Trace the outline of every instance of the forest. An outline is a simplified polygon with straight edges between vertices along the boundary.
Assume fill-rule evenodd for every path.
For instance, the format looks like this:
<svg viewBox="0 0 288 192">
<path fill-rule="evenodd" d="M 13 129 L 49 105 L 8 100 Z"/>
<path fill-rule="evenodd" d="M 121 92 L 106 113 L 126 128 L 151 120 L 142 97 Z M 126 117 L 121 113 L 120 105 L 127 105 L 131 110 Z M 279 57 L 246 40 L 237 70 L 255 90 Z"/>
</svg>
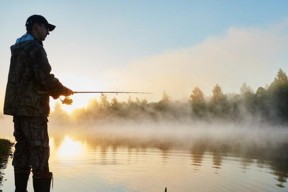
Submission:
<svg viewBox="0 0 288 192">
<path fill-rule="evenodd" d="M 65 120 L 81 119 L 82 120 L 108 120 L 114 118 L 137 120 L 146 119 L 155 121 L 164 120 L 175 120 L 188 119 L 206 121 L 221 120 L 238 122 L 250 120 L 255 120 L 262 121 L 266 123 L 277 124 L 286 124 L 288 121 L 288 78 L 285 72 L 280 68 L 274 80 L 271 84 L 264 87 L 260 87 L 255 91 L 245 84 L 240 89 L 240 94 L 227 94 L 223 93 L 221 86 L 217 84 L 213 88 L 211 96 L 205 96 L 200 87 L 194 87 L 190 96 L 187 96 L 187 101 L 177 101 L 172 99 L 167 93 L 163 93 L 162 98 L 157 102 L 149 102 L 145 99 L 132 99 L 131 97 L 126 101 L 118 101 L 115 97 L 109 100 L 106 94 L 102 94 L 99 99 L 93 99 L 86 108 L 78 109 L 74 111 L 72 115 L 68 115 L 63 109 L 62 111 L 60 104 L 55 105 L 55 111 L 50 115 L 58 119 Z"/>
</svg>

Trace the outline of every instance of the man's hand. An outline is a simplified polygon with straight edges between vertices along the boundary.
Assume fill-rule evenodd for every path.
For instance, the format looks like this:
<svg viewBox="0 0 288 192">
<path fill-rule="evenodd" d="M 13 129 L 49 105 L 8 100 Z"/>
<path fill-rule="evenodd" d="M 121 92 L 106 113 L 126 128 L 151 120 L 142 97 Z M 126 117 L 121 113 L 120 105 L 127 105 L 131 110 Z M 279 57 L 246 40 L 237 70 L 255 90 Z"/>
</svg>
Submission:
<svg viewBox="0 0 288 192">
<path fill-rule="evenodd" d="M 73 94 L 73 91 L 70 89 L 65 87 L 65 90 L 63 94 L 65 96 L 69 96 Z"/>
</svg>

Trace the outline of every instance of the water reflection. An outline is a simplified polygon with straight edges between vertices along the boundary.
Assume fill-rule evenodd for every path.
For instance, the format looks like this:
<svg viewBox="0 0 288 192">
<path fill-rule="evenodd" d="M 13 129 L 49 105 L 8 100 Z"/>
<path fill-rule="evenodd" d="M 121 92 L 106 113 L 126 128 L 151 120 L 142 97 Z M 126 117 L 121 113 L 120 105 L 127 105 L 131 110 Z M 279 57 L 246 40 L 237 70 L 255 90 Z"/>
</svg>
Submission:
<svg viewBox="0 0 288 192">
<path fill-rule="evenodd" d="M 82 142 L 74 140 L 70 137 L 66 135 L 63 140 L 59 147 L 57 148 L 56 157 L 56 158 L 60 158 L 62 160 L 74 158 L 79 157 L 85 154 L 86 148 L 86 144 Z M 52 138 L 52 143 L 53 143 L 53 139 Z M 54 146 L 53 144 L 51 145 Z"/>
<path fill-rule="evenodd" d="M 62 137 L 54 137 L 50 139 L 51 153 L 50 164 L 55 176 L 54 191 L 128 191 L 139 192 L 146 191 L 153 192 L 164 191 L 164 187 L 168 187 L 168 191 L 204 191 L 220 192 L 225 191 L 287 191 L 288 162 L 285 154 L 279 155 L 287 149 L 284 147 L 270 149 L 265 153 L 258 153 L 257 157 L 247 149 L 236 150 L 233 146 L 228 147 L 224 145 L 218 146 L 207 143 L 203 140 L 194 141 L 192 146 L 184 147 L 175 142 L 162 140 L 158 141 L 154 139 L 144 141 L 140 139 L 133 139 L 110 137 L 99 135 L 91 137 L 83 137 L 85 140 L 73 135 L 66 135 Z M 13 176 L 7 180 L 12 184 L 4 186 L 3 191 L 13 191 Z M 28 191 L 33 191 L 30 183 Z M 252 147 L 252 151 L 257 149 Z"/>
<path fill-rule="evenodd" d="M 254 147 L 250 149 L 243 149 L 235 150 L 235 148 L 222 145 L 221 147 L 212 145 L 209 146 L 202 141 L 198 143 L 196 142 L 188 149 L 184 149 L 175 144 L 174 146 L 172 142 L 166 143 L 162 141 L 151 140 L 144 142 L 121 138 L 115 138 L 111 139 L 99 136 L 93 139 L 86 139 L 85 141 L 68 136 L 65 136 L 61 141 L 52 139 L 51 145 L 54 152 L 54 159 L 58 160 L 65 161 L 77 158 L 89 159 L 94 165 L 117 165 L 119 166 L 127 164 L 135 169 L 130 171 L 133 172 L 139 170 L 139 166 L 141 167 L 145 166 L 150 169 L 154 167 L 153 162 L 156 163 L 154 159 L 157 155 L 162 158 L 162 163 L 156 166 L 160 167 L 172 161 L 180 160 L 185 154 L 189 154 L 190 158 L 190 164 L 194 170 L 198 170 L 203 167 L 206 169 L 207 162 L 203 162 L 203 160 L 207 161 L 208 154 L 210 157 L 211 167 L 216 171 L 213 173 L 220 173 L 221 169 L 228 169 L 227 159 L 233 162 L 233 157 L 238 158 L 237 162 L 243 171 L 249 171 L 250 167 L 256 166 L 260 169 L 270 169 L 270 174 L 276 175 L 275 186 L 281 188 L 285 188 L 288 176 L 288 161 L 287 156 L 283 152 L 287 149 L 282 147 L 278 148 L 268 149 L 258 149 Z M 251 153 L 256 150 L 260 150 L 263 153 Z M 155 153 L 155 157 L 152 157 L 151 153 Z M 119 169 L 123 171 L 124 167 Z M 137 167 L 132 167 L 136 165 Z"/>
<path fill-rule="evenodd" d="M 222 155 L 216 152 L 213 152 L 213 168 L 220 169 L 221 167 L 222 159 Z"/>
<path fill-rule="evenodd" d="M 271 169 L 273 170 L 273 174 L 277 176 L 277 181 L 280 182 L 276 185 L 279 187 L 283 188 L 285 187 L 284 184 L 285 183 L 287 182 L 288 174 L 288 160 L 286 159 L 282 159 L 276 158 L 278 159 L 273 159 L 271 163 Z"/>
<path fill-rule="evenodd" d="M 192 161 L 192 165 L 197 167 L 200 166 L 201 166 L 204 153 L 205 152 L 201 153 L 195 153 L 191 152 Z"/>
</svg>

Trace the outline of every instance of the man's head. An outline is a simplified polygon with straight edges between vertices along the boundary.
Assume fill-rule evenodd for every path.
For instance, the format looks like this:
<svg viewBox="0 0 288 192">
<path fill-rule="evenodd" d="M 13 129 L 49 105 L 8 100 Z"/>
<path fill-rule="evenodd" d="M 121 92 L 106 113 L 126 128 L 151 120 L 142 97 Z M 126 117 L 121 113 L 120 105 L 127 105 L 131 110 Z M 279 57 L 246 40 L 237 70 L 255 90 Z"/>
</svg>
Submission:
<svg viewBox="0 0 288 192">
<path fill-rule="evenodd" d="M 30 33 L 35 36 L 38 40 L 43 41 L 44 41 L 46 37 L 49 33 L 49 31 L 53 31 L 54 30 L 56 26 L 49 23 L 48 22 L 43 16 L 39 15 L 31 15 L 27 20 L 25 25 L 26 27 L 27 32 Z"/>
</svg>

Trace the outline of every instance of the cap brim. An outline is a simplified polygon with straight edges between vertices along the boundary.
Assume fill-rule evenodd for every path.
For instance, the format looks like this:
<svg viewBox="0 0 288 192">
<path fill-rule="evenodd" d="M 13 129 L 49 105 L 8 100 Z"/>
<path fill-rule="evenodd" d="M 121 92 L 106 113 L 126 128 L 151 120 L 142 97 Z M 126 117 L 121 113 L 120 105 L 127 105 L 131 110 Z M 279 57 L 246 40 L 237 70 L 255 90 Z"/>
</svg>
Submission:
<svg viewBox="0 0 288 192">
<path fill-rule="evenodd" d="M 55 25 L 49 24 L 48 25 L 49 31 L 53 31 L 56 27 Z"/>
</svg>

